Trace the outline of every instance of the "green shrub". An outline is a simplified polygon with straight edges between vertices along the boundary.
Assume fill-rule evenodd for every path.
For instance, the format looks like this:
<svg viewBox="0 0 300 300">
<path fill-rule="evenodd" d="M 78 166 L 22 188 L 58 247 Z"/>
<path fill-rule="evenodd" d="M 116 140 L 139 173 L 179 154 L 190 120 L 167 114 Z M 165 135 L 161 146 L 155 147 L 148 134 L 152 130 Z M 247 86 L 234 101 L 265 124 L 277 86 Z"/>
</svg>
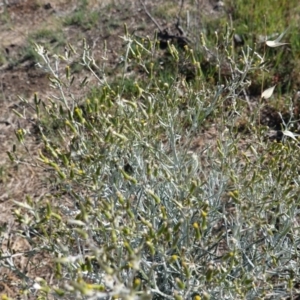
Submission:
<svg viewBox="0 0 300 300">
<path fill-rule="evenodd" d="M 51 170 L 51 181 L 55 191 L 34 201 L 30 197 L 15 210 L 15 219 L 24 229 L 24 234 L 37 253 L 50 253 L 53 260 L 54 277 L 51 282 L 30 278 L 25 274 L 28 290 L 35 289 L 40 296 L 94 299 L 262 299 L 281 298 L 292 294 L 299 273 L 298 262 L 298 159 L 299 153 L 295 135 L 288 130 L 295 120 L 291 118 L 285 125 L 283 143 L 265 142 L 264 137 L 268 128 L 260 125 L 260 110 L 272 95 L 275 88 L 264 91 L 254 111 L 245 95 L 249 84 L 248 77 L 265 72 L 264 57 L 254 48 L 246 45 L 238 56 L 231 48 L 233 31 L 229 28 L 217 36 L 224 46 L 213 58 L 216 75 L 215 82 L 208 81 L 198 58 L 211 51 L 203 42 L 200 54 L 187 47 L 181 51 L 170 44 L 167 51 L 173 67 L 162 73 L 157 66 L 158 49 L 156 41 L 140 41 L 126 33 L 123 38 L 126 43 L 123 65 L 124 72 L 117 82 L 98 76 L 106 70 L 96 65 L 89 47 L 83 43 L 81 62 L 99 82 L 87 99 L 77 100 L 69 94 L 74 83 L 70 60 L 75 51 L 70 45 L 69 54 L 50 60 L 42 45 L 36 45 L 36 51 L 41 60 L 40 65 L 48 71 L 51 84 L 57 93 L 53 98 L 39 100 L 37 94 L 32 101 L 26 100 L 37 115 L 36 125 L 44 146 L 37 161 L 40 167 Z M 251 140 L 238 132 L 237 123 L 241 117 L 252 110 L 252 114 L 245 117 Z M 181 72 L 181 62 L 189 63 L 194 69 L 194 77 L 189 84 Z M 126 77 L 129 64 L 132 70 L 142 69 L 144 73 L 133 81 Z M 18 140 L 26 146 L 26 132 L 20 128 L 16 133 Z M 221 68 L 225 65 L 231 72 L 224 77 Z M 9 153 L 11 160 L 17 161 L 16 153 Z M 54 67 L 64 64 L 64 72 Z M 88 77 L 79 84 L 88 85 Z"/>
</svg>

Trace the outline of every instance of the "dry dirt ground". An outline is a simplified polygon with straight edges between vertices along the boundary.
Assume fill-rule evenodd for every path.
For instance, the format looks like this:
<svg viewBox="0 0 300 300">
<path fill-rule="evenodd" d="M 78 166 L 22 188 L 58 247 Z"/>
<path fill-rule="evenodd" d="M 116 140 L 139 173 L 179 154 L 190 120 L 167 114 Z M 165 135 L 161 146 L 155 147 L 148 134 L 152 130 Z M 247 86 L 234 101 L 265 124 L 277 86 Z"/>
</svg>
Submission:
<svg viewBox="0 0 300 300">
<path fill-rule="evenodd" d="M 37 150 L 41 147 L 40 142 L 36 137 L 32 125 L 35 115 L 29 115 L 22 120 L 13 113 L 13 109 L 22 110 L 22 104 L 18 96 L 24 97 L 32 101 L 33 95 L 36 91 L 41 98 L 54 93 L 49 86 L 46 74 L 35 66 L 36 62 L 32 56 L 28 55 L 29 40 L 33 33 L 43 29 L 53 29 L 58 28 L 64 18 L 74 14 L 83 1 L 75 0 L 1 0 L 0 5 L 0 232 L 5 228 L 5 234 L 1 241 L 1 251 L 5 252 L 8 246 L 17 253 L 31 248 L 25 240 L 15 235 L 16 229 L 12 216 L 15 201 L 24 201 L 26 194 L 36 198 L 50 191 L 51 187 L 46 183 L 47 173 L 35 167 L 34 158 L 37 154 Z M 101 63 L 104 41 L 107 42 L 108 55 L 108 64 L 115 68 L 120 58 L 118 53 L 122 50 L 122 40 L 118 37 L 124 35 L 123 24 L 125 22 L 131 32 L 135 31 L 139 35 L 153 37 L 156 28 L 144 11 L 140 1 L 136 0 L 127 1 L 115 0 L 87 1 L 90 11 L 98 11 L 101 16 L 93 28 L 88 26 L 64 25 L 62 29 L 63 39 L 60 46 L 60 51 L 69 42 L 76 47 L 80 47 L 81 39 L 85 38 L 92 48 L 94 56 Z M 18 274 L 5 268 L 0 260 L 0 295 L 6 294 L 15 299 L 34 299 L 34 297 L 19 296 L 22 280 Z M 37 270 L 26 270 L 26 257 L 14 257 L 14 263 L 32 278 L 51 276 L 51 269 L 47 264 L 47 257 L 36 256 L 34 260 L 43 262 Z M 197 0 L 194 13 L 200 18 L 205 14 L 215 18 L 222 12 L 218 10 L 217 1 L 203 0 Z M 14 164 L 9 161 L 6 151 L 11 151 L 15 143 L 20 160 L 27 156 L 27 163 L 21 164 Z M 25 128 L 29 135 L 26 143 L 27 151 L 18 143 L 14 133 L 19 128 Z M 165 3 L 163 0 L 144 1 L 150 11 Z M 179 9 L 181 1 L 173 0 L 171 7 L 175 16 Z M 88 91 L 88 87 L 84 90 L 72 90 L 78 98 L 83 97 Z M 166 29 L 170 24 L 163 18 L 157 18 L 161 27 Z M 78 73 L 77 81 L 84 74 Z"/>
</svg>

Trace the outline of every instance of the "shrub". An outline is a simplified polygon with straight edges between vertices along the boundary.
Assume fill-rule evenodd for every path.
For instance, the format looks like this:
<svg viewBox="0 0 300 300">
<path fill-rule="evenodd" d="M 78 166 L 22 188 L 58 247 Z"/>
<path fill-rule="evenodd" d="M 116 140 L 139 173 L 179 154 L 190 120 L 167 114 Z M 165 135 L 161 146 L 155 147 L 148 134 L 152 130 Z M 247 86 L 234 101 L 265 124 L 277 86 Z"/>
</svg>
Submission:
<svg viewBox="0 0 300 300">
<path fill-rule="evenodd" d="M 23 99 L 37 116 L 36 125 L 44 146 L 39 153 L 38 166 L 49 170 L 54 192 L 34 200 L 28 197 L 26 203 L 18 203 L 19 207 L 15 212 L 15 219 L 24 229 L 23 233 L 36 252 L 51 255 L 54 279 L 50 281 L 31 278 L 23 272 L 27 291 L 33 291 L 41 297 L 54 297 L 96 299 L 248 299 L 285 297 L 293 292 L 295 280 L 299 276 L 297 239 L 298 217 L 297 199 L 298 169 L 297 160 L 299 153 L 295 135 L 288 130 L 292 119 L 286 125 L 284 143 L 271 143 L 264 140 L 267 128 L 260 125 L 260 110 L 275 89 L 265 90 L 255 110 L 247 98 L 248 76 L 264 71 L 264 57 L 253 48 L 246 45 L 238 56 L 231 56 L 233 31 L 229 29 L 218 36 L 225 47 L 213 55 L 219 84 L 214 85 L 208 82 L 197 58 L 212 52 L 203 44 L 199 55 L 187 46 L 182 51 L 169 43 L 167 51 L 172 63 L 170 70 L 154 68 L 159 55 L 157 41 L 140 40 L 129 35 L 126 30 L 123 38 L 126 45 L 123 61 L 124 73 L 114 83 L 106 79 L 104 67 L 97 66 L 86 42 L 79 51 L 70 46 L 64 56 L 49 57 L 42 46 L 36 44 L 36 51 L 41 60 L 40 65 L 48 74 L 55 94 L 48 99 L 40 99 L 36 93 L 32 101 Z M 96 78 L 98 84 L 89 97 L 77 100 L 72 94 L 72 87 L 77 83 L 69 64 L 79 56 L 84 67 Z M 180 71 L 183 63 L 194 69 L 194 78 L 188 84 Z M 237 125 L 241 118 L 245 118 L 252 140 L 239 134 Z M 128 68 L 143 71 L 133 81 L 126 78 Z M 20 128 L 16 133 L 18 140 L 26 146 L 26 132 Z M 89 84 L 89 76 L 78 84 L 83 87 Z M 223 65 L 230 71 L 229 75 L 222 76 Z M 16 160 L 15 153 L 9 153 L 11 160 Z M 32 259 L 28 264 L 32 268 L 36 262 Z"/>
</svg>

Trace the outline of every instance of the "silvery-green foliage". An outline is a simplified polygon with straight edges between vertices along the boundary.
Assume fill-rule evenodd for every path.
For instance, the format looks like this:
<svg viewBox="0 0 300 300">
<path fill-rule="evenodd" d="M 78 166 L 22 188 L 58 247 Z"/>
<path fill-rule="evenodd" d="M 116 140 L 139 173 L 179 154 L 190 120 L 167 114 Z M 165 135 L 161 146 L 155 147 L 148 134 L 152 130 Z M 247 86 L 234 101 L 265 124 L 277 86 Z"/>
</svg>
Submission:
<svg viewBox="0 0 300 300">
<path fill-rule="evenodd" d="M 67 299 L 73 295 L 87 299 L 189 299 L 200 295 L 205 299 L 256 299 L 271 290 L 272 276 L 298 276 L 297 204 L 289 199 L 299 199 L 290 184 L 299 185 L 298 167 L 285 168 L 284 174 L 276 165 L 276 159 L 289 159 L 295 155 L 295 144 L 269 146 L 258 143 L 253 145 L 241 144 L 234 131 L 234 121 L 244 107 L 239 96 L 246 90 L 248 72 L 258 69 L 263 57 L 248 47 L 244 52 L 239 66 L 231 59 L 226 60 L 221 54 L 217 56 L 219 64 L 224 59 L 230 66 L 232 77 L 227 79 L 226 85 L 206 86 L 200 66 L 191 50 L 180 54 L 174 46 L 168 49 L 176 64 L 180 55 L 191 60 L 197 69 L 194 86 L 188 84 L 176 74 L 169 74 L 170 82 L 164 82 L 151 74 L 157 49 L 154 42 L 141 42 L 125 34 L 126 50 L 123 59 L 126 67 L 129 63 L 143 66 L 148 77 L 146 84 L 137 80 L 133 84 L 134 93 L 127 95 L 120 89 L 114 89 L 104 74 L 104 69 L 96 65 L 89 47 L 84 42 L 81 58 L 73 48 L 63 57 L 50 58 L 41 46 L 35 46 L 41 58 L 41 65 L 48 73 L 55 92 L 46 105 L 46 99 L 39 101 L 35 97 L 34 104 L 37 112 L 42 109 L 49 123 L 58 124 L 54 136 L 42 119 L 38 124 L 45 148 L 39 157 L 39 165 L 50 168 L 54 175 L 53 184 L 58 191 L 50 196 L 46 204 L 37 205 L 31 201 L 19 205 L 30 212 L 31 218 L 26 220 L 20 212 L 15 215 L 28 231 L 35 227 L 40 232 L 36 236 L 53 255 L 56 270 L 57 286 L 41 281 L 32 286 L 39 291 L 46 285 L 51 294 L 62 292 Z M 72 90 L 72 71 L 68 68 L 72 55 L 83 64 L 97 80 L 99 86 L 97 97 L 77 100 L 66 91 Z M 212 140 L 205 137 L 205 129 L 211 117 L 220 123 L 210 124 L 213 136 Z M 266 159 L 259 153 L 273 151 L 276 157 L 266 168 Z M 286 289 L 278 284 L 272 295 L 279 297 L 286 294 Z M 274 87 L 262 93 L 262 98 L 271 98 Z M 200 136 L 205 143 L 195 148 L 192 143 Z M 229 99 L 231 107 L 226 111 L 224 102 Z M 86 77 L 80 84 L 85 87 L 89 82 Z"/>
</svg>

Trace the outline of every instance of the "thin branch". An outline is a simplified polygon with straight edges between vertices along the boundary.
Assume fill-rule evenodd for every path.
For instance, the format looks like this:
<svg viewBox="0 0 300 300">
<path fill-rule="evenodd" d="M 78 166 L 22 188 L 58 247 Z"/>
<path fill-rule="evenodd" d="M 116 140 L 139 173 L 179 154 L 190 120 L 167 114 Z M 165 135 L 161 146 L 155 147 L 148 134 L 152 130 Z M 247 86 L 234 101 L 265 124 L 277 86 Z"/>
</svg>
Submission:
<svg viewBox="0 0 300 300">
<path fill-rule="evenodd" d="M 145 3 L 141 0 L 140 1 L 145 11 L 148 16 L 156 26 L 160 32 L 164 31 L 162 29 L 156 21 L 149 12 L 146 7 Z"/>
<path fill-rule="evenodd" d="M 178 14 L 177 15 L 177 19 L 178 23 L 180 18 L 181 14 L 181 13 L 183 9 L 184 4 L 184 0 L 182 0 L 181 3 Z"/>
</svg>

